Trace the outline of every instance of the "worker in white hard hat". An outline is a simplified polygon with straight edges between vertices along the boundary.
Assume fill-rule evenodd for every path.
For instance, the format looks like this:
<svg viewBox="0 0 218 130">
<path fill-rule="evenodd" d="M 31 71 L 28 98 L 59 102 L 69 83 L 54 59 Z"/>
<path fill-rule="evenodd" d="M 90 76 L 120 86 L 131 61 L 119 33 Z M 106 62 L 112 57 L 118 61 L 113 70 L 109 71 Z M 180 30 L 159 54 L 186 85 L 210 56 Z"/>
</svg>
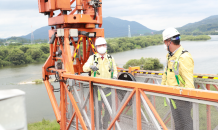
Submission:
<svg viewBox="0 0 218 130">
<path fill-rule="evenodd" d="M 93 77 L 97 77 L 111 79 L 117 79 L 117 68 L 114 59 L 111 55 L 107 54 L 107 44 L 106 40 L 102 37 L 100 37 L 96 39 L 95 44 L 97 52 L 97 54 L 91 55 L 85 64 L 84 63 L 83 70 L 84 72 L 88 72 L 91 71 L 91 76 Z M 99 115 L 99 128 L 102 129 L 102 128 L 105 129 L 108 127 L 108 123 L 110 119 L 110 117 L 109 113 L 105 104 L 104 103 L 105 113 L 103 117 L 103 124 L 102 126 L 101 119 L 102 101 L 99 90 L 94 92 L 99 95 L 98 96 Z M 111 107 L 111 88 L 103 87 L 101 87 L 104 93 L 105 94 L 110 105 Z M 98 86 L 93 86 L 96 87 L 100 87 Z"/>
<path fill-rule="evenodd" d="M 180 33 L 176 29 L 171 27 L 164 30 L 162 34 L 163 35 L 164 47 L 168 52 L 167 57 L 166 55 L 167 60 L 166 69 L 165 67 L 165 72 L 162 77 L 162 85 L 165 85 L 179 87 L 194 89 L 193 74 L 194 66 L 194 62 L 192 57 L 190 53 L 183 48 L 180 44 Z M 175 129 L 178 130 L 192 130 L 193 128 L 193 121 L 191 115 L 192 104 L 191 102 L 174 99 L 170 99 L 170 104 L 173 117 L 175 125 Z M 166 102 L 166 98 L 164 101 L 164 105 L 167 106 Z"/>
</svg>

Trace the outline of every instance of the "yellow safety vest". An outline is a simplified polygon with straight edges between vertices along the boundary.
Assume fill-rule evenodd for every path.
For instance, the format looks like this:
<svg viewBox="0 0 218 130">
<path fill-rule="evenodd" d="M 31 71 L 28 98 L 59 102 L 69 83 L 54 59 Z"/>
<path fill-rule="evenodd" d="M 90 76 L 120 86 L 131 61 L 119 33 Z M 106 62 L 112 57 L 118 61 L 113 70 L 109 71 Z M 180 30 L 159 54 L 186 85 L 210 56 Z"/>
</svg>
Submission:
<svg viewBox="0 0 218 130">
<path fill-rule="evenodd" d="M 113 73 L 114 71 L 113 66 L 112 59 L 111 55 L 107 54 L 108 60 L 109 58 L 110 66 L 110 70 L 108 71 L 111 71 L 111 78 L 113 78 Z M 94 56 L 94 64 L 96 67 L 98 63 L 98 59 L 95 53 Z M 101 101 L 101 97 L 99 89 L 98 92 L 98 100 Z M 94 72 L 94 77 L 96 77 L 96 74 L 100 74 L 99 75 L 101 74 L 97 71 Z M 107 94 L 106 97 L 110 96 L 111 94 L 111 92 Z M 93 74 L 93 71 L 92 72 Z"/>
<path fill-rule="evenodd" d="M 167 71 L 171 71 L 174 72 L 175 73 L 175 77 L 177 81 L 179 87 L 182 87 L 180 85 L 180 81 L 184 86 L 185 84 L 185 82 L 179 74 L 179 60 L 180 56 L 186 52 L 189 52 L 185 50 L 182 51 L 182 52 L 177 58 L 174 62 L 173 67 L 173 69 L 171 70 L 168 68 L 168 63 L 167 66 L 165 73 L 167 76 Z M 172 104 L 175 110 L 176 109 L 177 109 L 176 105 L 173 99 L 171 99 Z M 164 106 L 167 106 L 166 99 L 165 97 L 164 100 Z M 169 55 L 168 57 L 168 62 L 169 60 Z"/>
</svg>

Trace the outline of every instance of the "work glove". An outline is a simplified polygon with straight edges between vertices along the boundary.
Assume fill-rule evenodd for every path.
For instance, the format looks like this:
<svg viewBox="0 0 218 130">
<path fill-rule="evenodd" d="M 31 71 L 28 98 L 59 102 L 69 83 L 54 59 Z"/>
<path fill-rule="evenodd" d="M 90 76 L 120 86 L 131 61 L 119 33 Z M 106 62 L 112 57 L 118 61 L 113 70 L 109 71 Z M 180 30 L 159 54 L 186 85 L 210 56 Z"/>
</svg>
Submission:
<svg viewBox="0 0 218 130">
<path fill-rule="evenodd" d="M 91 64 L 90 69 L 92 69 L 93 72 L 94 70 L 94 72 L 98 70 L 99 70 L 96 66 L 92 65 Z"/>
<path fill-rule="evenodd" d="M 117 79 L 117 76 L 113 76 L 112 80 L 113 79 Z"/>
</svg>

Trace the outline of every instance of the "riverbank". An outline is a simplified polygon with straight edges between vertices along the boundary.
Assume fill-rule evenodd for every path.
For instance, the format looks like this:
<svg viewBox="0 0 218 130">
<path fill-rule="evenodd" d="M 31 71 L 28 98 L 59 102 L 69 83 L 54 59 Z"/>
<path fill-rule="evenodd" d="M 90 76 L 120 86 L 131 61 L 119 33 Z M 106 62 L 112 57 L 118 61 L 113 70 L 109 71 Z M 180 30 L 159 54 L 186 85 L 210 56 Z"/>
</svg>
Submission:
<svg viewBox="0 0 218 130">
<path fill-rule="evenodd" d="M 42 121 L 34 123 L 32 123 L 28 124 L 28 130 L 60 130 L 60 126 L 55 119 L 54 121 L 53 121 L 42 119 Z"/>
</svg>

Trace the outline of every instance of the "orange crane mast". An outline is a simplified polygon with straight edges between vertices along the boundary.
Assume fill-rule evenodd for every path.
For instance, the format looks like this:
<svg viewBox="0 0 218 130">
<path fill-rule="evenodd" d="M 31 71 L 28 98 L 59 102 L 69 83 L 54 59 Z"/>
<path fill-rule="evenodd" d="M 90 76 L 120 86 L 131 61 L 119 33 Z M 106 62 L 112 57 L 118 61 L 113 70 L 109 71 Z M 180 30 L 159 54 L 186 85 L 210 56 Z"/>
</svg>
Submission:
<svg viewBox="0 0 218 130">
<path fill-rule="evenodd" d="M 79 74 L 83 72 L 82 68 L 84 64 L 88 59 L 91 54 L 96 53 L 95 46 L 94 48 L 95 39 L 98 37 L 104 37 L 104 30 L 105 29 L 101 28 L 102 24 L 102 0 L 38 0 L 38 4 L 39 12 L 44 14 L 48 16 L 48 25 L 51 26 L 51 30 L 49 30 L 50 55 L 42 68 L 42 76 L 54 111 L 58 122 L 60 123 L 62 129 L 67 129 L 67 119 L 62 117 L 66 117 L 66 103 L 65 96 L 67 95 L 67 91 L 65 91 L 65 82 L 67 78 L 60 77 L 61 73 Z M 54 90 L 49 82 L 49 75 L 55 75 L 60 78 L 56 79 L 60 82 L 60 99 L 60 109 L 58 106 L 56 99 L 54 95 Z M 79 118 L 81 125 L 82 123 L 85 130 L 85 125 L 81 118 L 81 115 L 78 109 L 77 110 L 75 99 L 73 103 L 76 113 L 72 118 L 76 115 L 76 118 Z M 81 57 L 80 53 L 80 47 L 82 43 L 83 54 Z M 61 11 L 58 15 L 53 14 L 56 11 Z M 70 50 L 73 46 L 74 50 Z M 74 51 L 72 56 L 71 51 Z M 76 7 L 72 7 L 73 4 Z"/>
<path fill-rule="evenodd" d="M 49 30 L 50 57 L 43 68 L 43 79 L 47 79 L 48 72 L 45 70 L 50 66 L 54 66 L 54 62 L 60 59 L 63 63 L 65 69 L 73 74 L 75 73 L 79 73 L 83 72 L 82 67 L 87 60 L 91 53 L 95 53 L 95 49 L 94 44 L 96 37 L 104 37 L 104 30 L 105 29 L 101 28 L 102 24 L 102 9 L 101 4 L 102 4 L 101 0 L 71 0 L 73 1 L 67 0 L 38 0 L 39 12 L 48 15 L 48 25 L 51 26 L 51 30 Z M 78 54 L 81 42 L 83 46 L 83 56 L 75 56 Z M 71 44 L 75 49 L 72 57 L 71 55 L 70 49 Z M 60 12 L 56 17 L 53 11 L 56 11 L 59 10 Z M 57 55 L 61 55 L 62 57 L 58 59 Z M 70 7 L 75 3 L 76 7 Z M 72 65 L 75 60 L 76 64 Z M 58 47 L 59 49 L 61 51 L 58 51 Z"/>
</svg>

